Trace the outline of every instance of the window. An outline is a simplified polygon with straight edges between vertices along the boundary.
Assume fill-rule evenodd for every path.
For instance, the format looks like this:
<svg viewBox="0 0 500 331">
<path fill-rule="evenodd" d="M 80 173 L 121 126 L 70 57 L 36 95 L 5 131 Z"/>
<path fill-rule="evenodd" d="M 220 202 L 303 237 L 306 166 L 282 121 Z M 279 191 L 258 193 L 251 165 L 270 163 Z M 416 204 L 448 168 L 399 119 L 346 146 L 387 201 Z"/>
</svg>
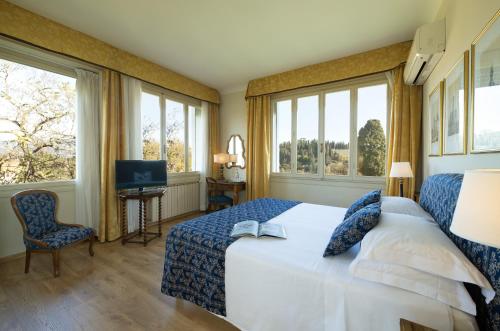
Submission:
<svg viewBox="0 0 500 331">
<path fill-rule="evenodd" d="M 325 96 L 325 119 L 324 123 L 325 137 L 324 153 L 325 161 L 325 175 L 330 176 L 334 175 L 341 176 L 345 176 L 349 175 L 349 155 L 350 133 L 350 90 L 328 93 Z"/>
<path fill-rule="evenodd" d="M 187 102 L 173 98 L 155 90 L 146 88 L 142 93 L 141 102 L 141 120 L 143 143 L 143 159 L 148 160 L 156 160 L 165 159 L 167 162 L 167 171 L 170 173 L 180 173 L 189 172 L 197 170 L 197 152 L 196 147 L 198 139 L 197 132 L 201 115 L 199 106 L 192 105 Z"/>
<path fill-rule="evenodd" d="M 377 178 L 385 175 L 388 102 L 388 84 L 383 76 L 375 76 L 344 83 L 333 84 L 313 91 L 307 88 L 308 94 L 285 95 L 273 100 L 273 151 L 272 166 L 273 172 L 288 175 L 308 176 L 326 178 L 342 178 L 359 179 L 369 177 Z"/>
<path fill-rule="evenodd" d="M 318 170 L 318 148 L 319 104 L 318 105 L 319 98 L 317 94 L 312 96 L 297 98 L 297 162 L 297 173 L 306 174 L 317 174 Z"/>
<path fill-rule="evenodd" d="M 141 119 L 143 151 L 143 160 L 161 160 L 161 130 L 160 126 L 161 120 L 160 97 L 152 94 L 143 92 L 141 98 Z"/>
<path fill-rule="evenodd" d="M 357 112 L 357 139 L 358 143 L 357 154 L 357 169 L 358 175 L 367 176 L 385 176 L 386 146 L 387 99 L 387 84 L 378 85 L 360 88 L 358 89 Z"/>
<path fill-rule="evenodd" d="M 185 171 L 185 130 L 184 105 L 178 102 L 166 99 L 166 114 L 165 129 L 166 149 L 167 171 L 176 173 Z"/>
<path fill-rule="evenodd" d="M 292 139 L 292 105 L 291 100 L 287 100 L 283 101 L 276 102 L 275 123 L 275 136 L 276 146 L 274 154 L 276 157 L 274 164 L 275 167 L 274 172 L 290 173 L 291 171 L 292 145 L 291 147 Z"/>
<path fill-rule="evenodd" d="M 0 184 L 32 183 L 37 182 L 63 180 L 71 180 L 76 177 L 75 126 L 76 86 L 76 79 L 62 74 L 6 60 L 0 58 Z"/>
</svg>

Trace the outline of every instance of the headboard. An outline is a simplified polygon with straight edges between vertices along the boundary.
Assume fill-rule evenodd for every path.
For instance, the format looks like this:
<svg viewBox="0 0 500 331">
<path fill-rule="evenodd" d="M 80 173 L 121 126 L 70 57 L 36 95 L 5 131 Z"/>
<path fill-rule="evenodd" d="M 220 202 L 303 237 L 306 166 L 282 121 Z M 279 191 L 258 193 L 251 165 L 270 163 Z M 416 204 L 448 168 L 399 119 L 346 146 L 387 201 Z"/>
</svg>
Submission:
<svg viewBox="0 0 500 331">
<path fill-rule="evenodd" d="M 485 276 L 496 290 L 496 297 L 487 305 L 477 286 L 466 286 L 476 304 L 477 310 L 477 314 L 476 319 L 481 330 L 500 330 L 500 249 L 493 248 L 466 240 L 451 233 L 449 229 L 451 224 L 455 208 L 462 183 L 463 178 L 463 174 L 441 174 L 428 177 L 423 183 L 420 194 L 420 205 L 433 216 L 442 230 L 468 258 Z M 474 218 L 469 221 L 474 222 Z"/>
</svg>

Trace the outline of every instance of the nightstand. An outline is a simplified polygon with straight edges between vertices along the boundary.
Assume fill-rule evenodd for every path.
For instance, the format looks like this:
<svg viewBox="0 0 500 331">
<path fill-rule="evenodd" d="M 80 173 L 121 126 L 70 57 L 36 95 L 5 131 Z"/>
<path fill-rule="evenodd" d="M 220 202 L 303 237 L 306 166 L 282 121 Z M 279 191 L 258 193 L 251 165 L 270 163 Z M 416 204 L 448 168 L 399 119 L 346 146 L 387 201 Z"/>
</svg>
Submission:
<svg viewBox="0 0 500 331">
<path fill-rule="evenodd" d="M 437 330 L 409 321 L 404 319 L 400 319 L 400 331 L 435 331 Z"/>
</svg>

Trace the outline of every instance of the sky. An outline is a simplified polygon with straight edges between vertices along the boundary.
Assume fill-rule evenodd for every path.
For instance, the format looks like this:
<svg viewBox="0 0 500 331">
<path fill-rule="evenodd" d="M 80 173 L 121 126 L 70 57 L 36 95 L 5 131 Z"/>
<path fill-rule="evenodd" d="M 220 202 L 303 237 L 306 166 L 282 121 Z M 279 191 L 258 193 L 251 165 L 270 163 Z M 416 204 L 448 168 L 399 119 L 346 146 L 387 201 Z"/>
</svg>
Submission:
<svg viewBox="0 0 500 331">
<path fill-rule="evenodd" d="M 325 95 L 325 140 L 348 142 L 350 131 L 350 90 L 329 93 Z M 379 119 L 385 132 L 386 132 L 387 117 L 387 84 L 358 88 L 358 107 L 357 132 L 370 119 Z M 319 98 L 316 94 L 316 96 L 297 98 L 297 138 L 314 139 L 318 139 Z M 277 102 L 278 122 L 278 143 L 291 140 L 291 100 Z"/>
</svg>

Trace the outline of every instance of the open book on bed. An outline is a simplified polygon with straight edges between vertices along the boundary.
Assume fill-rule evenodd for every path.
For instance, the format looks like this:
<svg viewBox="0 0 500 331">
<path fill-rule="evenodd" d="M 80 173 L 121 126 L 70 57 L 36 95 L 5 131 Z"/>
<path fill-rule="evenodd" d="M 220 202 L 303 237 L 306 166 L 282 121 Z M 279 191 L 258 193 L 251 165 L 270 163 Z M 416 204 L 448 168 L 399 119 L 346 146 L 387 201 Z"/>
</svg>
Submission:
<svg viewBox="0 0 500 331">
<path fill-rule="evenodd" d="M 285 229 L 281 224 L 264 223 L 260 223 L 256 221 L 251 220 L 247 220 L 235 224 L 231 233 L 231 237 L 236 238 L 247 236 L 258 238 L 262 236 L 267 236 L 281 238 L 286 239 L 287 237 Z"/>
</svg>

